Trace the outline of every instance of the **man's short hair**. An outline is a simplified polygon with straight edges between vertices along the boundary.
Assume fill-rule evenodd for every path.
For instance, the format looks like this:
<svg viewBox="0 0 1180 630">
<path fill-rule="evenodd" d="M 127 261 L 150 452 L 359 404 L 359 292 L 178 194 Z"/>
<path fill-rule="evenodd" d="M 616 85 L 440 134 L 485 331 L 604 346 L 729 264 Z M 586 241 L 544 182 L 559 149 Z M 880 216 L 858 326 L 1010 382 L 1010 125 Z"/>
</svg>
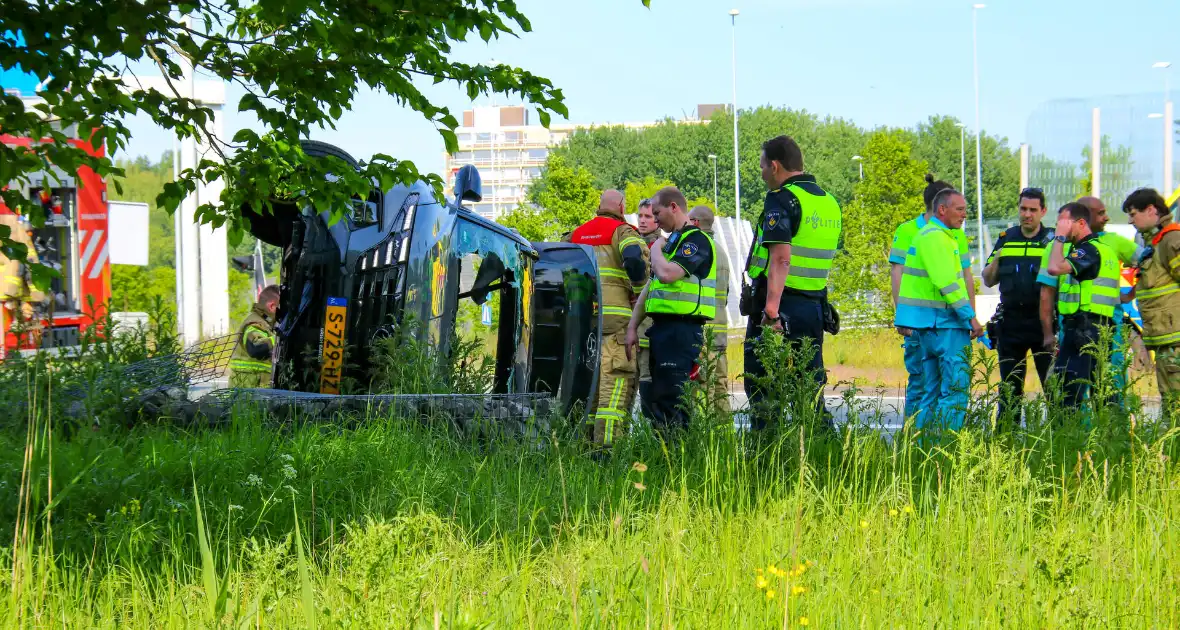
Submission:
<svg viewBox="0 0 1180 630">
<path fill-rule="evenodd" d="M 1162 195 L 1155 189 L 1146 187 L 1135 190 L 1127 197 L 1122 206 L 1125 213 L 1129 214 L 1132 209 L 1139 211 L 1143 211 L 1150 206 L 1154 206 L 1157 211 L 1158 215 L 1162 216 L 1168 213 L 1168 209 L 1166 201 Z"/>
<path fill-rule="evenodd" d="M 933 213 L 941 206 L 948 205 L 950 200 L 953 196 L 961 196 L 961 193 L 953 187 L 948 187 L 937 191 L 931 199 L 930 209 Z"/>
<path fill-rule="evenodd" d="M 638 208 L 651 207 L 652 205 L 652 198 L 644 198 L 638 203 Z"/>
<path fill-rule="evenodd" d="M 1084 221 L 1089 225 L 1092 221 L 1092 213 L 1089 207 L 1082 203 L 1078 202 L 1069 202 L 1060 208 L 1058 214 L 1064 213 L 1069 215 L 1071 219 Z"/>
<path fill-rule="evenodd" d="M 762 148 L 767 160 L 779 162 L 787 172 L 802 172 L 804 168 L 804 162 L 801 150 L 797 143 L 790 136 L 780 135 L 763 143 Z"/>
<path fill-rule="evenodd" d="M 711 208 L 706 205 L 697 205 L 689 213 L 689 218 L 697 221 L 701 230 L 708 232 L 712 231 L 715 217 Z"/>
<path fill-rule="evenodd" d="M 1034 199 L 1039 201 L 1041 209 L 1046 208 L 1046 198 L 1042 188 L 1028 187 L 1021 191 L 1018 199 Z"/>
<path fill-rule="evenodd" d="M 687 202 L 685 197 L 677 187 L 673 186 L 667 186 L 658 191 L 652 198 L 652 202 L 654 206 L 667 207 L 674 203 L 683 210 L 687 212 Z"/>
<path fill-rule="evenodd" d="M 273 285 L 273 284 L 263 288 L 259 294 L 258 302 L 263 304 L 271 300 L 278 301 L 280 298 L 280 290 L 278 285 Z"/>
</svg>

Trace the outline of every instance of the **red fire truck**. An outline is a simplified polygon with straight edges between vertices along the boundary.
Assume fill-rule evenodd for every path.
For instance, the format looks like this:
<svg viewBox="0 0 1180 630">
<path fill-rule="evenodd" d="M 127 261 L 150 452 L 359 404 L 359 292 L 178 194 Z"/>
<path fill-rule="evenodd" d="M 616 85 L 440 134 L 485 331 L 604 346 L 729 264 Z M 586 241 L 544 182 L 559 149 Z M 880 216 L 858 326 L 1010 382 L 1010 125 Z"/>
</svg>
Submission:
<svg viewBox="0 0 1180 630">
<path fill-rule="evenodd" d="M 18 335 L 13 332 L 13 321 L 20 311 L 11 309 L 11 302 L 3 308 L 2 332 L 5 338 L 0 350 L 5 355 L 13 351 L 63 347 L 77 345 L 80 333 L 102 320 L 111 295 L 111 284 L 108 241 L 110 231 L 106 184 L 93 170 L 84 167 L 72 174 L 57 172 L 58 177 L 51 177 L 48 172 L 34 176 L 26 183 L 7 182 L 8 186 L 22 185 L 23 192 L 46 208 L 45 226 L 36 229 L 0 202 L 0 221 L 28 230 L 33 249 L 39 262 L 57 269 L 59 273 L 45 292 L 47 299 L 35 304 L 32 325 L 16 326 L 29 331 Z M 103 156 L 104 148 L 76 138 L 70 142 L 95 156 Z M 0 142 L 12 146 L 32 146 L 32 139 L 0 134 Z M 0 255 L 0 263 L 8 263 Z"/>
</svg>

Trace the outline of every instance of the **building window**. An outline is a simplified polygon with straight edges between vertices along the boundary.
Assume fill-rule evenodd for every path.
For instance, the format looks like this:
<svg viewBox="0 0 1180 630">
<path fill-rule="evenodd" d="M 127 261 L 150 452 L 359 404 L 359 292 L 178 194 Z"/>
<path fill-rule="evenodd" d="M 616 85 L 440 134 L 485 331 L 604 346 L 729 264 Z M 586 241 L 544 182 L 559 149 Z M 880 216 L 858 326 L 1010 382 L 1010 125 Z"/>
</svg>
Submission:
<svg viewBox="0 0 1180 630">
<path fill-rule="evenodd" d="M 537 149 L 529 149 L 527 152 L 528 158 L 531 160 L 543 160 L 547 158 L 548 152 L 548 148 L 539 148 Z"/>
<path fill-rule="evenodd" d="M 472 139 L 472 133 L 461 133 L 457 135 L 457 141 L 460 143 L 470 143 Z"/>
<path fill-rule="evenodd" d="M 528 179 L 532 179 L 539 178 L 541 174 L 541 169 L 538 167 L 531 167 L 525 170 Z"/>
<path fill-rule="evenodd" d="M 476 141 L 482 143 L 490 143 L 492 138 L 492 133 L 476 133 Z"/>
<path fill-rule="evenodd" d="M 520 142 L 522 139 L 522 133 L 518 131 L 508 131 L 510 132 L 505 132 L 504 136 L 506 142 L 511 143 Z"/>
<path fill-rule="evenodd" d="M 473 152 L 474 159 L 477 164 L 490 163 L 492 158 L 492 152 L 489 150 L 478 150 Z"/>
<path fill-rule="evenodd" d="M 472 157 L 472 151 L 460 151 L 455 153 L 451 157 L 452 161 L 457 162 L 461 162 L 466 163 L 471 161 Z"/>
</svg>

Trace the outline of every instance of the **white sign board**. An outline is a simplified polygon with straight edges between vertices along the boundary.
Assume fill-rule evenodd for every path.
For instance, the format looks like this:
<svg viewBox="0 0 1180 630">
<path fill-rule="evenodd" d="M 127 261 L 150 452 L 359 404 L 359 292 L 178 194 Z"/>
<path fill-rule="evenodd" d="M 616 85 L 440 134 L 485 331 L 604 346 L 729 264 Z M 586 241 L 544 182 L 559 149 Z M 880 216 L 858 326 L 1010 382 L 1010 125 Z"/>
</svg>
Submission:
<svg viewBox="0 0 1180 630">
<path fill-rule="evenodd" d="M 117 201 L 110 201 L 108 205 L 109 219 L 109 233 L 110 263 L 115 264 L 147 266 L 149 258 L 149 208 L 146 203 Z"/>
</svg>

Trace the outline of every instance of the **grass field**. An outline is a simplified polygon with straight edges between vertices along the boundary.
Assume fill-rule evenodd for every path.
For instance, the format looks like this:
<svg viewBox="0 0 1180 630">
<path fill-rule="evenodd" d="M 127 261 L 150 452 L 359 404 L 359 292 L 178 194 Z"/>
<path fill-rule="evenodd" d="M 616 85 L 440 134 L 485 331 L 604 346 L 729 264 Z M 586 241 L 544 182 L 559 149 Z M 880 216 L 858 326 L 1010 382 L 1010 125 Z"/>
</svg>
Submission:
<svg viewBox="0 0 1180 630">
<path fill-rule="evenodd" d="M 15 533 L 0 550 L 0 623 L 7 627 L 186 628 L 194 627 L 635 628 L 1061 627 L 1167 628 L 1180 626 L 1180 429 L 1138 423 L 1134 398 L 1123 408 L 1100 408 L 1083 420 L 1050 403 L 1047 422 L 1023 432 L 904 433 L 891 440 L 872 430 L 816 431 L 808 404 L 795 407 L 795 424 L 757 440 L 734 433 L 731 419 L 698 410 L 689 433 L 667 447 L 640 426 L 605 459 L 592 457 L 570 429 L 559 426 L 543 441 L 465 436 L 417 419 L 363 417 L 350 429 L 337 424 L 276 424 L 250 408 L 238 409 L 229 428 L 182 430 L 161 422 L 122 427 L 104 415 L 98 425 L 72 425 L 42 413 L 48 391 L 31 386 L 27 412 L 0 421 L 0 530 Z M 974 401 L 973 426 L 992 415 L 986 401 Z M 788 390 L 783 407 L 801 399 Z"/>
</svg>

